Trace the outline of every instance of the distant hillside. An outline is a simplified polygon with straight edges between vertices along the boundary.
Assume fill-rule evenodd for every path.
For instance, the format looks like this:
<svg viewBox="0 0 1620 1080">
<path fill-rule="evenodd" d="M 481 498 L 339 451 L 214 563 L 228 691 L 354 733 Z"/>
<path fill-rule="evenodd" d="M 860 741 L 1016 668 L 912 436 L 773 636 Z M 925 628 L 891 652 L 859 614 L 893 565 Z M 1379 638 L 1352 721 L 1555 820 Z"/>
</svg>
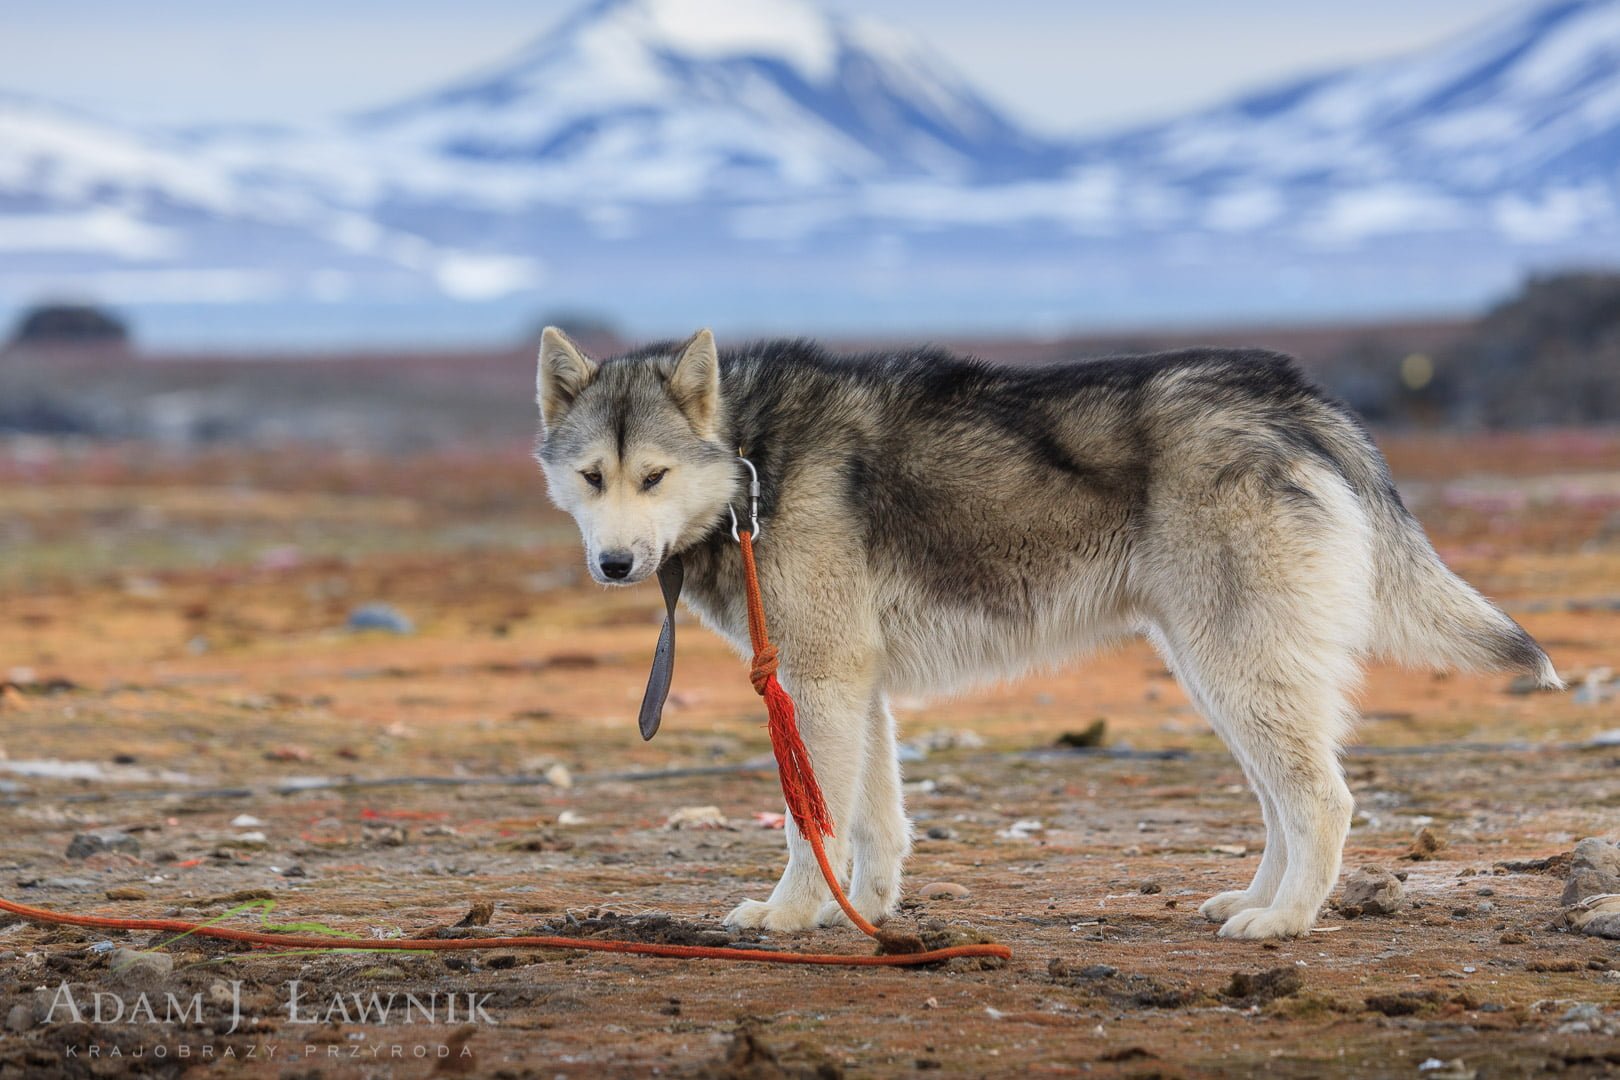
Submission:
<svg viewBox="0 0 1620 1080">
<path fill-rule="evenodd" d="M 521 448 L 538 433 L 532 402 L 535 352 L 532 346 L 484 350 L 336 353 L 291 358 L 259 353 L 182 356 L 134 353 L 122 348 L 21 345 L 0 353 L 0 432 L 161 441 L 183 447 L 238 441 L 269 445 L 290 442 L 403 450 L 503 442 Z M 1579 274 L 1537 280 L 1479 320 L 1234 328 L 1167 334 L 1143 333 L 1049 340 L 934 337 L 949 348 L 1006 364 L 1042 364 L 1205 344 L 1272 348 L 1296 356 L 1318 380 L 1348 401 L 1370 421 L 1386 427 L 1511 427 L 1613 423 L 1620 418 L 1620 275 Z M 631 344 L 599 326 L 580 339 L 589 352 L 607 357 Z M 889 344 L 876 338 L 829 342 L 833 349 L 864 350 Z"/>
</svg>

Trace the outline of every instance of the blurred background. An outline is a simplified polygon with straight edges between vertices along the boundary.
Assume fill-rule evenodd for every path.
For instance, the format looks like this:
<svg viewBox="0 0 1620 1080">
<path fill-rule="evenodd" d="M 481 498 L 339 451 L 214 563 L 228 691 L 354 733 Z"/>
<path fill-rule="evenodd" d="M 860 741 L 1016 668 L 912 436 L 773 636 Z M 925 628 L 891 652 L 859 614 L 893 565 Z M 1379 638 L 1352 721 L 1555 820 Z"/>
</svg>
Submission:
<svg viewBox="0 0 1620 1080">
<path fill-rule="evenodd" d="M 297 1 L 249 11 L 189 0 L 134 7 L 106 0 L 8 10 L 0 53 L 0 321 L 11 341 L 0 367 L 0 429 L 194 441 L 301 438 L 399 446 L 526 433 L 526 362 L 539 326 L 556 320 L 598 350 L 709 324 L 726 340 L 771 333 L 811 334 L 854 346 L 923 338 L 1025 363 L 1198 341 L 1262 343 L 1292 350 L 1375 422 L 1398 425 L 1574 424 L 1612 419 L 1620 402 L 1620 4 L 1610 0 L 1376 0 L 1351 7 L 1240 0 L 1218 7 L 1178 0 L 1129 5 L 821 0 L 483 0 L 462 4 Z"/>
</svg>

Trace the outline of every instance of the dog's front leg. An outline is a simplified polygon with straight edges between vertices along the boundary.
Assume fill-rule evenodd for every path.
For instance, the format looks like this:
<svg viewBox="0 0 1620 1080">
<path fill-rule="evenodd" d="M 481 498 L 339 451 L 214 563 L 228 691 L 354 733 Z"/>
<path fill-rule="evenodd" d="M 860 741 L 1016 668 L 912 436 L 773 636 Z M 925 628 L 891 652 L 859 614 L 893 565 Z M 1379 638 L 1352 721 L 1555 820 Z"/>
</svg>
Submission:
<svg viewBox="0 0 1620 1080">
<path fill-rule="evenodd" d="M 783 666 L 783 686 L 794 697 L 799 726 L 812 760 L 813 768 L 834 823 L 836 835 L 825 840 L 825 849 L 835 873 L 842 878 L 847 874 L 857 788 L 862 772 L 867 717 L 871 695 L 871 681 L 865 677 L 869 665 L 859 661 L 835 675 L 791 673 Z M 787 826 L 789 863 L 768 901 L 744 901 L 727 916 L 727 926 L 792 931 L 814 928 L 823 905 L 832 899 L 810 844 L 800 834 L 790 819 Z"/>
<path fill-rule="evenodd" d="M 893 913 L 899 902 L 903 865 L 911 847 L 911 828 L 905 812 L 894 722 L 886 701 L 879 697 L 869 707 L 862 774 L 854 795 L 853 811 L 848 820 L 839 824 L 850 840 L 853 868 L 847 894 L 853 907 L 870 922 L 881 923 Z M 820 909 L 820 925 L 847 925 L 850 920 L 836 901 L 830 901 Z"/>
</svg>

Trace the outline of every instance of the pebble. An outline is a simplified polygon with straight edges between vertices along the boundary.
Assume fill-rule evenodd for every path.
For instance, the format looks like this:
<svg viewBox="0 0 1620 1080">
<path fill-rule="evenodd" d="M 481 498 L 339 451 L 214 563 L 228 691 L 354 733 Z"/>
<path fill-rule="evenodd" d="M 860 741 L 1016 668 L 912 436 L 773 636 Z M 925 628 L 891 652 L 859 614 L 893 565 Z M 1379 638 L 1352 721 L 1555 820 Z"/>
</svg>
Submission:
<svg viewBox="0 0 1620 1080">
<path fill-rule="evenodd" d="M 414 622 L 391 605 L 384 603 L 370 603 L 355 609 L 350 614 L 347 621 L 347 628 L 352 631 L 378 630 L 403 635 L 414 634 Z"/>
<path fill-rule="evenodd" d="M 123 831 L 114 829 L 103 829 L 77 834 L 71 839 L 65 853 L 66 857 L 72 859 L 85 859 L 100 852 L 111 851 L 133 855 L 138 854 L 139 844 L 135 837 Z"/>
<path fill-rule="evenodd" d="M 385 823 L 367 823 L 362 826 L 362 841 L 366 844 L 375 846 L 394 847 L 406 845 L 408 838 L 408 832 L 404 827 L 397 824 Z"/>
<path fill-rule="evenodd" d="M 690 806 L 678 808 L 667 816 L 664 827 L 671 830 L 727 829 L 729 825 L 728 820 L 717 806 L 707 805 L 705 806 Z"/>
<path fill-rule="evenodd" d="M 1570 874 L 1560 901 L 1565 906 L 1574 905 L 1594 895 L 1620 893 L 1620 847 L 1603 839 L 1587 838 L 1576 843 Z"/>
<path fill-rule="evenodd" d="M 957 833 L 948 827 L 941 825 L 934 825 L 927 829 L 925 834 L 928 839 L 935 840 L 952 840 L 956 839 Z"/>
<path fill-rule="evenodd" d="M 998 837 L 1017 840 L 1028 839 L 1034 834 L 1044 831 L 1044 825 L 1041 821 L 1034 819 L 1026 819 L 1016 821 L 1006 829 L 997 832 Z"/>
<path fill-rule="evenodd" d="M 1373 865 L 1367 865 L 1360 868 L 1347 880 L 1340 899 L 1340 911 L 1354 907 L 1359 909 L 1360 913 L 1370 915 L 1389 915 L 1399 910 L 1405 903 L 1404 888 L 1399 880 L 1384 867 Z"/>
<path fill-rule="evenodd" d="M 926 899 L 935 899 L 939 898 L 960 899 L 965 898 L 970 895 L 970 890 L 960 884 L 949 882 L 933 882 L 922 887 L 918 893 L 919 897 Z"/>
<path fill-rule="evenodd" d="M 7 1015 L 5 1025 L 7 1030 L 16 1033 L 24 1032 L 34 1026 L 34 1017 L 32 1008 L 24 1004 L 17 1004 L 10 1009 Z"/>
<path fill-rule="evenodd" d="M 167 953 L 140 951 L 120 947 L 112 952 L 109 963 L 112 972 L 123 977 L 138 976 L 157 976 L 170 974 L 174 967 L 174 959 Z"/>
</svg>

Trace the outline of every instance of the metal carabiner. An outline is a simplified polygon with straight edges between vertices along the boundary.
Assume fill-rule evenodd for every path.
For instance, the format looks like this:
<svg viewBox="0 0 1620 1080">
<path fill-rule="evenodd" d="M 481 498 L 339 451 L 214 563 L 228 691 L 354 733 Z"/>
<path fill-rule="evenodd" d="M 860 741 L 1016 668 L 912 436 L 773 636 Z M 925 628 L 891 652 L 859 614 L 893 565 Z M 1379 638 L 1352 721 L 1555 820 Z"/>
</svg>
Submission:
<svg viewBox="0 0 1620 1080">
<path fill-rule="evenodd" d="M 748 491 L 749 497 L 749 512 L 751 536 L 756 540 L 763 534 L 758 513 L 761 487 L 757 470 L 751 461 L 739 452 L 738 458 L 749 470 L 751 477 Z M 734 540 L 740 541 L 738 517 L 733 506 L 728 501 L 728 510 L 731 516 L 732 528 L 731 532 Z"/>
</svg>

